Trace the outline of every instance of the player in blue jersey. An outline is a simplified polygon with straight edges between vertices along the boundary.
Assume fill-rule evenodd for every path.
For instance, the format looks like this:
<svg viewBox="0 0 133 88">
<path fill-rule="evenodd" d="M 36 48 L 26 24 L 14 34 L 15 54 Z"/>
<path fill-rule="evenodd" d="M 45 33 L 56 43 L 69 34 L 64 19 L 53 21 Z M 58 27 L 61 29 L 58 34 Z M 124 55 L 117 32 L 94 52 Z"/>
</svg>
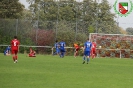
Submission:
<svg viewBox="0 0 133 88">
<path fill-rule="evenodd" d="M 5 51 L 4 49 L 4 55 L 10 55 L 10 49 L 11 49 L 9 45 L 6 49 Z"/>
<path fill-rule="evenodd" d="M 63 41 L 62 41 L 58 44 L 60 44 L 60 57 L 63 58 L 65 54 L 65 49 L 66 43 Z"/>
<path fill-rule="evenodd" d="M 60 53 L 58 40 L 56 40 L 56 41 L 53 48 L 57 49 L 56 50 L 53 54 L 54 55 L 58 55 Z"/>
<path fill-rule="evenodd" d="M 82 50 L 84 50 L 83 63 L 84 65 L 86 58 L 87 60 L 87 65 L 90 59 L 91 48 L 92 44 L 89 40 L 89 37 L 86 42 L 84 44 L 84 49 Z"/>
</svg>

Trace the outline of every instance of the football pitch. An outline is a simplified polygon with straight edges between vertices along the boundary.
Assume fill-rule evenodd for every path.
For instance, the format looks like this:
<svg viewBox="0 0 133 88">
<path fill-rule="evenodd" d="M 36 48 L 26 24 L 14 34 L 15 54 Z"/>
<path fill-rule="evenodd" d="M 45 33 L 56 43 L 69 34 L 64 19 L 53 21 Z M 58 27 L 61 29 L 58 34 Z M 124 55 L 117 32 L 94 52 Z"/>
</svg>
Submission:
<svg viewBox="0 0 133 88">
<path fill-rule="evenodd" d="M 27 58 L 25 54 L 19 54 L 18 57 L 18 63 L 13 63 L 12 56 L 5 56 L 2 54 L 0 54 L 0 88 L 133 88 L 133 59 L 129 59 L 109 58 L 95 58 L 93 61 L 91 58 L 89 64 L 82 64 L 82 57 L 79 57 L 75 58 L 72 56 L 66 56 L 63 58 L 58 57 L 60 56 L 41 55 L 37 55 L 37 57 L 28 57 Z"/>
</svg>

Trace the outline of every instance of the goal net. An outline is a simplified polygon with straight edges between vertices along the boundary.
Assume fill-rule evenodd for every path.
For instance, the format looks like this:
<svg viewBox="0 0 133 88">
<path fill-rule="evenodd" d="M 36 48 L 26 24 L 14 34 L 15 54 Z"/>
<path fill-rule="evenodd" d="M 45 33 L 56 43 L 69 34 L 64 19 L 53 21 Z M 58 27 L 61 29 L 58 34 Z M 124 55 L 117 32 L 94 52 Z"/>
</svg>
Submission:
<svg viewBox="0 0 133 88">
<path fill-rule="evenodd" d="M 92 40 L 96 41 L 97 45 L 97 56 L 100 57 L 111 57 L 126 58 L 132 58 L 133 56 L 133 36 L 131 35 L 115 34 L 104 34 L 100 33 L 102 34 L 96 33 L 91 33 L 89 37 L 90 37 L 91 41 L 94 41 Z"/>
</svg>

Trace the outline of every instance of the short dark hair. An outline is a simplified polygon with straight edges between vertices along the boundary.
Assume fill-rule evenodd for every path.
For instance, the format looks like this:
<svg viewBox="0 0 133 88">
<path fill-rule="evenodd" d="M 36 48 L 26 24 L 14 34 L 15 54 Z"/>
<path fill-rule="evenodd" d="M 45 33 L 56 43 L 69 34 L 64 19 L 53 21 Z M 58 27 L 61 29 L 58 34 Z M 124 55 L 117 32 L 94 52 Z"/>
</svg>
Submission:
<svg viewBox="0 0 133 88">
<path fill-rule="evenodd" d="M 57 42 L 58 42 L 58 40 L 54 41 Z"/>
<path fill-rule="evenodd" d="M 14 39 L 17 39 L 17 36 L 14 36 Z"/>
<path fill-rule="evenodd" d="M 89 41 L 89 38 L 86 39 Z"/>
</svg>

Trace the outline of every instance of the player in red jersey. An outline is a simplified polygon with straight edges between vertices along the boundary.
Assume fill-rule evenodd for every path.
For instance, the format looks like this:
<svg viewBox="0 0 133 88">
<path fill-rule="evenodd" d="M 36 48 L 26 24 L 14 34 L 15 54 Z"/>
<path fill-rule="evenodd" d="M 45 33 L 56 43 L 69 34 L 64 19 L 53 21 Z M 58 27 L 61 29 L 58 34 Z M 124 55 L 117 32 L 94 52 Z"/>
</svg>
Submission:
<svg viewBox="0 0 133 88">
<path fill-rule="evenodd" d="M 36 57 L 36 53 L 30 46 L 30 52 L 28 56 L 31 57 Z"/>
<path fill-rule="evenodd" d="M 19 45 L 20 43 L 18 39 L 17 40 L 17 36 L 14 36 L 14 38 L 11 42 L 11 51 L 13 56 L 13 60 L 15 64 L 16 63 L 18 62 L 18 58 L 17 54 L 19 50 Z"/>
<path fill-rule="evenodd" d="M 96 56 L 96 46 L 97 46 L 95 42 L 93 41 L 92 43 L 91 54 L 93 60 Z"/>
<path fill-rule="evenodd" d="M 75 59 L 78 54 L 78 50 L 79 51 L 81 47 L 80 48 L 79 44 L 74 44 L 75 51 L 74 54 Z"/>
</svg>

